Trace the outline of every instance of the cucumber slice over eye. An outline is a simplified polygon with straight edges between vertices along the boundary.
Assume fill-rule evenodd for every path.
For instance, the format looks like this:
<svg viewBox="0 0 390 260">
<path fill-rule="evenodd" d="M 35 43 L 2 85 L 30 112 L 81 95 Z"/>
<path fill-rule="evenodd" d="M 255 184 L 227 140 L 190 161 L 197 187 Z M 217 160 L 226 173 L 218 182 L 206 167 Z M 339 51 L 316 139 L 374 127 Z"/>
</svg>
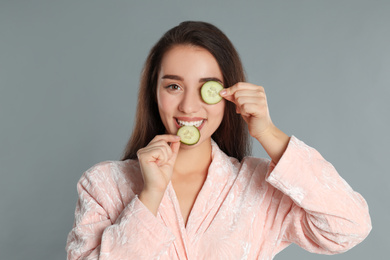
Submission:
<svg viewBox="0 0 390 260">
<path fill-rule="evenodd" d="M 223 99 L 222 98 L 219 94 L 220 91 L 224 88 L 221 83 L 220 83 L 216 81 L 209 81 L 205 83 L 204 83 L 201 89 L 201 96 L 205 103 L 210 104 L 215 104 L 221 101 Z"/>
<path fill-rule="evenodd" d="M 178 129 L 177 135 L 181 137 L 181 142 L 188 145 L 193 145 L 197 143 L 199 141 L 200 137 L 200 131 L 194 126 L 183 126 Z"/>
</svg>

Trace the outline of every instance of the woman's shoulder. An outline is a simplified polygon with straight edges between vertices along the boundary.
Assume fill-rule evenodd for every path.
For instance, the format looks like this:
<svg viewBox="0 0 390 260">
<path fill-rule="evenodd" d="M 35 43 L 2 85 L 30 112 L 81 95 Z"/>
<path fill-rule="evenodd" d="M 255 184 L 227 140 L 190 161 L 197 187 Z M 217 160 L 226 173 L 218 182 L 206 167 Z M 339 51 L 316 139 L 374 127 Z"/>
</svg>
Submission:
<svg viewBox="0 0 390 260">
<path fill-rule="evenodd" d="M 98 163 L 94 165 L 84 172 L 79 181 L 80 184 L 84 186 L 95 186 L 97 185 L 101 187 L 108 185 L 120 186 L 124 185 L 139 186 L 139 183 L 142 182 L 142 177 L 140 171 L 139 164 L 137 160 L 131 160 L 119 161 L 111 160 L 109 161 L 103 161 Z"/>
<path fill-rule="evenodd" d="M 255 175 L 261 179 L 265 179 L 267 173 L 268 173 L 271 161 L 269 160 L 270 159 L 251 156 L 247 156 L 243 158 L 243 159 L 240 163 L 240 175 L 246 176 L 250 178 L 254 175 Z"/>
<path fill-rule="evenodd" d="M 268 167 L 270 163 L 270 159 L 266 158 L 257 157 L 253 156 L 247 156 L 243 158 L 243 159 L 240 163 L 242 168 L 242 166 L 244 166 L 253 169 L 255 169 L 259 167 L 264 168 L 268 168 Z"/>
<path fill-rule="evenodd" d="M 123 161 L 107 160 L 108 161 L 103 161 L 95 164 L 88 169 L 88 170 L 84 172 L 83 176 L 92 178 L 99 177 L 105 177 L 119 175 L 127 173 L 135 170 L 139 170 L 139 164 L 137 160 L 127 160 Z"/>
</svg>

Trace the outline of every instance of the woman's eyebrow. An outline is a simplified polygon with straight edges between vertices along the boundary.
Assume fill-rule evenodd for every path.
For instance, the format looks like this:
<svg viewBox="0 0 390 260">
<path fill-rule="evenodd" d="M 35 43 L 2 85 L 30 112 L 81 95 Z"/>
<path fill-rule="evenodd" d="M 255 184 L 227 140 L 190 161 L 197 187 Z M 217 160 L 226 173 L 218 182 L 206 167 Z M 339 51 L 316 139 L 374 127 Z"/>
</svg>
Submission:
<svg viewBox="0 0 390 260">
<path fill-rule="evenodd" d="M 170 74 L 162 76 L 162 79 L 170 79 L 183 81 L 183 78 L 177 75 L 168 75 Z"/>
<path fill-rule="evenodd" d="M 221 83 L 221 84 L 223 83 L 222 80 L 218 79 L 220 78 L 212 77 L 205 77 L 207 78 L 202 78 L 198 81 L 201 83 L 203 83 L 209 81 L 216 81 Z"/>
<path fill-rule="evenodd" d="M 201 78 L 200 77 L 199 82 L 202 83 L 209 81 L 216 81 L 221 83 L 222 85 L 222 80 L 218 79 L 220 78 L 212 77 L 204 77 L 206 78 Z M 162 76 L 162 79 L 166 79 L 179 80 L 181 81 L 185 80 L 181 77 L 177 75 L 165 74 L 167 75 Z"/>
</svg>

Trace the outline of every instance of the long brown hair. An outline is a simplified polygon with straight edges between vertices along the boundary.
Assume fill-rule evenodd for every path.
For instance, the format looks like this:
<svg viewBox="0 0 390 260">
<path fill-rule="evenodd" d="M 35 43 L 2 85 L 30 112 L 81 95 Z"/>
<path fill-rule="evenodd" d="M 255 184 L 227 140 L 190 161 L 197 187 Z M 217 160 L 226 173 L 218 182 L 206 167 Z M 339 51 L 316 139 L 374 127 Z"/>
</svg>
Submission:
<svg viewBox="0 0 390 260">
<path fill-rule="evenodd" d="M 201 47 L 209 51 L 215 58 L 218 63 L 222 73 L 225 87 L 231 86 L 238 82 L 245 82 L 245 76 L 241 61 L 237 52 L 230 41 L 223 32 L 213 25 L 208 23 L 202 22 L 186 21 L 167 31 L 151 50 L 146 60 L 141 76 L 135 123 L 133 131 L 124 152 L 122 160 L 131 159 L 136 159 L 138 150 L 144 147 L 157 135 L 165 134 L 165 128 L 160 118 L 157 103 L 156 93 L 158 76 L 163 56 L 168 50 L 177 45 L 189 45 Z M 236 109 L 234 104 L 230 102 L 226 102 L 223 119 L 219 127 L 211 137 L 217 143 L 221 150 L 228 155 L 236 158 L 241 161 L 251 150 L 250 136 L 245 122 L 240 115 L 236 113 Z"/>
</svg>

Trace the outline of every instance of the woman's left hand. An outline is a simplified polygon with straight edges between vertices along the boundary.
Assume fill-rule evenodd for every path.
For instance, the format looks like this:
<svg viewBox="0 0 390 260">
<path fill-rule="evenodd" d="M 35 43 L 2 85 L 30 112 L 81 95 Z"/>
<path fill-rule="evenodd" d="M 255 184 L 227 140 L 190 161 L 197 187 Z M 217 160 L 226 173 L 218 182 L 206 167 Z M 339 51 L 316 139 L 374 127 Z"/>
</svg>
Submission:
<svg viewBox="0 0 390 260">
<path fill-rule="evenodd" d="M 249 83 L 244 82 L 240 82 L 232 86 L 221 91 L 220 95 L 227 100 L 235 104 L 237 113 L 241 114 L 244 120 L 246 121 L 250 135 L 259 140 L 259 138 L 273 129 L 273 124 L 270 117 L 265 91 L 263 87 L 259 86 Z"/>
</svg>

